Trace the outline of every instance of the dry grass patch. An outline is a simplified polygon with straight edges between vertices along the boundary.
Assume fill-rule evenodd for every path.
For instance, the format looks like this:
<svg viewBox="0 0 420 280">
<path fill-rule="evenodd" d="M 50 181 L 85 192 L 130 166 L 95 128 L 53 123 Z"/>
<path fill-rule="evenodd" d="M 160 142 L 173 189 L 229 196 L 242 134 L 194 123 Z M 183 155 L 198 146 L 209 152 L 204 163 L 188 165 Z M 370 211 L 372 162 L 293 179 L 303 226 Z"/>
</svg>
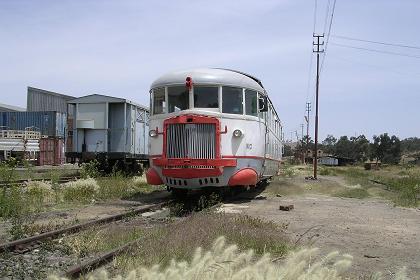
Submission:
<svg viewBox="0 0 420 280">
<path fill-rule="evenodd" d="M 157 264 L 164 266 L 169 265 L 172 259 L 189 261 L 193 259 L 196 248 L 200 247 L 206 250 L 210 249 L 214 240 L 221 236 L 226 236 L 227 242 L 236 244 L 240 250 L 246 251 L 252 249 L 258 257 L 268 252 L 275 258 L 284 256 L 292 246 L 284 233 L 285 228 L 274 223 L 243 215 L 233 215 L 209 212 L 201 212 L 182 219 L 176 219 L 166 225 L 160 224 L 153 227 L 136 226 L 124 227 L 120 226 L 90 229 L 79 234 L 67 237 L 61 240 L 66 252 L 78 259 L 94 254 L 116 248 L 132 240 L 137 240 L 138 245 L 125 255 L 120 255 L 115 258 L 111 268 L 113 274 L 125 273 L 141 266 L 150 266 Z"/>
</svg>

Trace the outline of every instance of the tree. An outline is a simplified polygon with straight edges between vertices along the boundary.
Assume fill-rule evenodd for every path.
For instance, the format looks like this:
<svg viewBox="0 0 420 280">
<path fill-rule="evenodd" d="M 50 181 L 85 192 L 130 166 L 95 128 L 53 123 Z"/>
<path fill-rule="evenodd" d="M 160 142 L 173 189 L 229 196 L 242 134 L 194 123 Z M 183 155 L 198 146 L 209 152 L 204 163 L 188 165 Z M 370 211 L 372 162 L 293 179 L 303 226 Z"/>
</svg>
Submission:
<svg viewBox="0 0 420 280">
<path fill-rule="evenodd" d="M 340 138 L 335 145 L 335 155 L 341 157 L 351 158 L 352 156 L 352 143 L 348 138 L 347 136 L 341 136 Z"/>
<path fill-rule="evenodd" d="M 287 157 L 288 156 L 293 156 L 293 152 L 291 146 L 287 145 L 284 145 L 284 151 L 283 156 Z"/>
<path fill-rule="evenodd" d="M 352 144 L 351 153 L 351 158 L 355 159 L 357 161 L 364 161 L 368 159 L 369 151 L 369 140 L 364 136 L 366 135 L 360 135 L 356 137 L 351 137 L 350 140 Z"/>
<path fill-rule="evenodd" d="M 332 135 L 327 135 L 327 136 L 323 142 L 322 140 L 323 151 L 328 154 L 334 155 L 336 153 L 335 150 L 335 146 L 337 142 L 337 139 Z"/>
<path fill-rule="evenodd" d="M 371 146 L 371 159 L 375 158 L 383 163 L 398 164 L 401 158 L 401 142 L 397 136 L 393 135 L 391 137 L 386 133 L 377 136 L 373 136 L 373 143 Z"/>
</svg>

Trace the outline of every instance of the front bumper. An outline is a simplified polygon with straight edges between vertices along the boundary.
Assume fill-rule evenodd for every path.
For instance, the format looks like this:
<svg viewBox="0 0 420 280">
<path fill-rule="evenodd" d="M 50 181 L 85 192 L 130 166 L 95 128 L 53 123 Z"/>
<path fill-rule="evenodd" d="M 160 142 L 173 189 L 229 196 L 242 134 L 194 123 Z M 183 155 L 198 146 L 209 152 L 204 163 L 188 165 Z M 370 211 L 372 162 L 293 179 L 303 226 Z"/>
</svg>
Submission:
<svg viewBox="0 0 420 280">
<path fill-rule="evenodd" d="M 237 167 L 237 159 L 178 159 L 156 158 L 151 159 L 153 166 L 160 167 L 162 168 L 162 175 L 166 177 L 188 179 L 206 177 L 214 177 L 222 175 L 224 167 Z"/>
</svg>

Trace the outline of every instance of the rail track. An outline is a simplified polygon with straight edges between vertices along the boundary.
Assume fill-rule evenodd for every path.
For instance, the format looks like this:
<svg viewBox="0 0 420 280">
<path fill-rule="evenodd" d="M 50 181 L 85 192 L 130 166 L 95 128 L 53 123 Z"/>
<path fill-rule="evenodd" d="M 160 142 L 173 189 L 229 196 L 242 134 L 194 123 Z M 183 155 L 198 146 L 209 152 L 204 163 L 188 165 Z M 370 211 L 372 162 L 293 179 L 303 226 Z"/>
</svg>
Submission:
<svg viewBox="0 0 420 280">
<path fill-rule="evenodd" d="M 70 226 L 64 228 L 46 232 L 41 234 L 0 244 L 0 253 L 4 252 L 8 252 L 12 251 L 16 253 L 25 253 L 29 251 L 38 247 L 43 241 L 51 239 L 56 238 L 64 234 L 71 233 L 75 233 L 82 230 L 96 225 L 110 223 L 116 221 L 121 220 L 127 217 L 133 216 L 144 213 L 150 211 L 157 210 L 161 208 L 170 203 L 170 201 L 167 201 L 155 204 L 139 207 L 133 210 L 118 214 L 94 220 Z"/>
<path fill-rule="evenodd" d="M 32 181 L 42 181 L 49 182 L 53 181 L 50 179 L 40 178 L 36 178 L 34 179 L 21 179 L 8 181 L 0 181 L 0 188 L 13 186 L 12 185 L 25 187 L 27 182 Z M 58 183 L 63 184 L 61 183 L 65 183 L 79 179 L 80 179 L 80 176 L 68 176 L 64 177 L 60 177 L 58 180 Z"/>
</svg>

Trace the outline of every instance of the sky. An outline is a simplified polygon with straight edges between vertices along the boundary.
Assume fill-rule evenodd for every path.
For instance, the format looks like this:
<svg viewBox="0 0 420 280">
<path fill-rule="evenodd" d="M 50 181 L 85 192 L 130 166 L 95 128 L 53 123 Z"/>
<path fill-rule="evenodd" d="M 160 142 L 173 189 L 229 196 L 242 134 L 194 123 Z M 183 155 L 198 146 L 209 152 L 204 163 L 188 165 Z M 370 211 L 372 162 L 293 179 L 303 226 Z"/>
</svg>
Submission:
<svg viewBox="0 0 420 280">
<path fill-rule="evenodd" d="M 311 102 L 314 109 L 315 77 L 315 56 L 312 52 L 312 37 L 315 21 L 315 32 L 327 34 L 334 0 L 237 0 L 233 1 L 207 0 L 128 1 L 84 0 L 61 1 L 23 0 L 0 0 L 0 103 L 26 107 L 27 85 L 74 96 L 97 93 L 126 98 L 145 105 L 149 104 L 148 92 L 151 83 L 161 75 L 171 71 L 199 67 L 218 67 L 235 69 L 249 73 L 261 79 L 274 104 L 283 124 L 286 139 L 296 132 L 301 133 L 300 124 L 304 123 L 305 103 Z M 365 134 L 368 138 L 386 132 L 402 138 L 420 136 L 420 49 L 389 46 L 342 39 L 338 36 L 415 46 L 420 46 L 420 1 L 362 0 L 337 0 L 326 52 L 320 56 L 324 62 L 320 78 L 319 121 L 320 141 L 330 134 L 336 136 Z M 366 48 L 412 56 L 394 55 L 344 47 L 340 45 Z M 314 116 L 312 111 L 310 122 L 311 134 L 313 138 Z"/>
</svg>

